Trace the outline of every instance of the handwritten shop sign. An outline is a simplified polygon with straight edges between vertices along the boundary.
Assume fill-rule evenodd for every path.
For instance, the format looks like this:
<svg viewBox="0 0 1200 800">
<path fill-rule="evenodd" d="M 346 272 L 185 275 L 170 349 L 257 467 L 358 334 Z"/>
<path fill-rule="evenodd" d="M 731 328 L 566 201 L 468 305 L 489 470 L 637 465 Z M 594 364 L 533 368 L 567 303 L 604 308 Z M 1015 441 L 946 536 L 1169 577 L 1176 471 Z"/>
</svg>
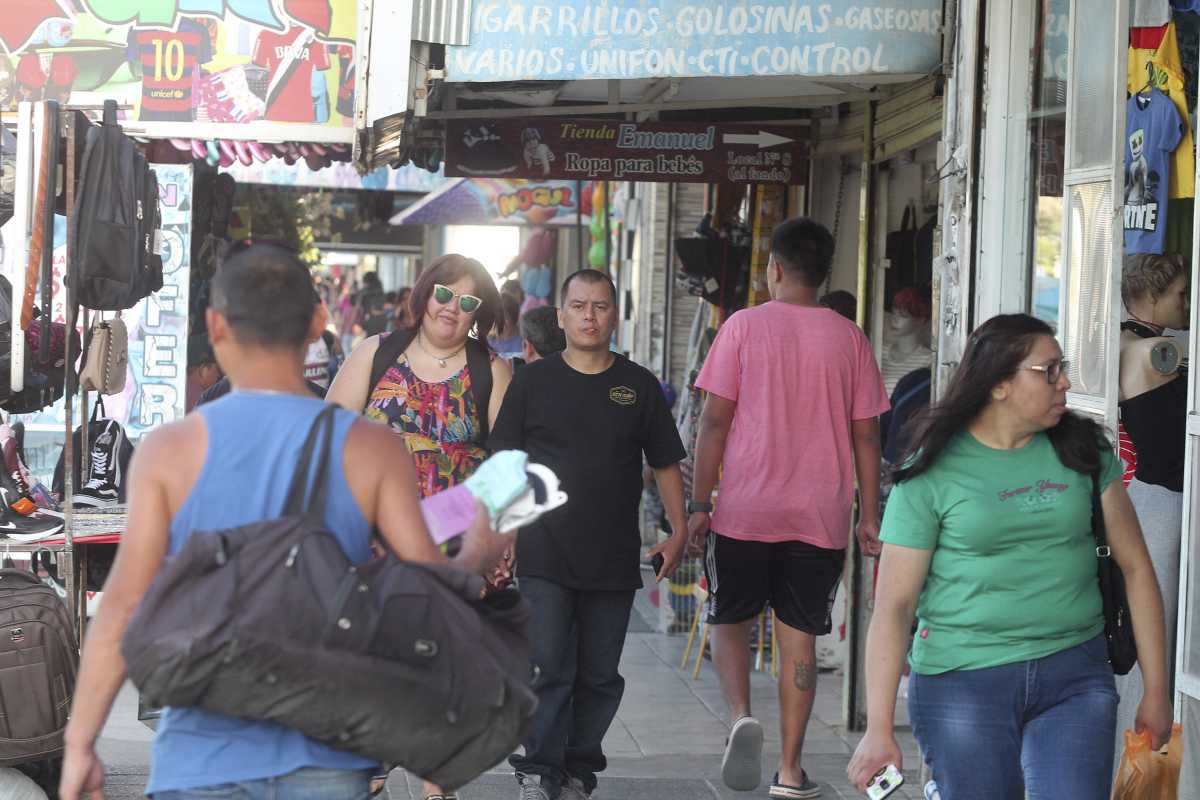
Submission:
<svg viewBox="0 0 1200 800">
<path fill-rule="evenodd" d="M 474 3 L 470 45 L 446 47 L 447 80 L 480 82 L 530 80 L 627 79 L 670 77 L 799 76 L 816 77 L 925 74 L 941 59 L 942 0 L 879 0 L 869 3 L 728 0 L 719 3 L 700 0 L 562 0 L 556 2 L 512 3 L 502 0 L 478 0 Z"/>
<path fill-rule="evenodd" d="M 451 122 L 447 129 L 446 175 L 476 178 L 513 178 L 703 182 L 726 181 L 792 184 L 804 182 L 807 146 L 796 138 L 796 129 L 780 126 L 736 125 L 708 125 L 701 123 L 648 123 L 556 118 L 481 123 L 477 121 Z"/>
</svg>

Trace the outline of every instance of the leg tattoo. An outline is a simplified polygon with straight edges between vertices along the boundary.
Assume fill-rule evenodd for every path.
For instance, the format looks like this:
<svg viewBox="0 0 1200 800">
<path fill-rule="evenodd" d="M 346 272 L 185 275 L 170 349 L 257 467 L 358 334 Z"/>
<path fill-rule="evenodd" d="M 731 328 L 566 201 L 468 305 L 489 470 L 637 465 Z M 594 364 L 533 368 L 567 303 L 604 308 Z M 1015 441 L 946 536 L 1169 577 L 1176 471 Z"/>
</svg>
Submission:
<svg viewBox="0 0 1200 800">
<path fill-rule="evenodd" d="M 802 661 L 795 662 L 794 682 L 794 686 L 801 691 L 811 691 L 816 687 L 817 672 L 815 663 Z"/>
</svg>

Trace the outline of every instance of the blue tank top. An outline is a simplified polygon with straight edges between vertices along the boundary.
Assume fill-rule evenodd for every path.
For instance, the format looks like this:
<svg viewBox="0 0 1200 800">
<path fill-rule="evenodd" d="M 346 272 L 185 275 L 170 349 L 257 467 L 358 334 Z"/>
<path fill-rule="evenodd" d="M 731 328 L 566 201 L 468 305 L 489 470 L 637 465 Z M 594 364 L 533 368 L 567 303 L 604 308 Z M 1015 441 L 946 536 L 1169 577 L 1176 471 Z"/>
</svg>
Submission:
<svg viewBox="0 0 1200 800">
<path fill-rule="evenodd" d="M 177 554 L 192 531 L 231 528 L 280 515 L 306 434 L 325 404 L 316 398 L 279 394 L 236 392 L 196 410 L 204 417 L 208 435 L 208 450 L 202 471 L 187 499 L 171 523 L 169 554 Z M 376 767 L 373 761 L 331 749 L 281 725 L 248 721 L 196 709 L 167 708 L 163 714 L 154 739 L 152 765 L 147 794 L 278 777 L 305 767 L 364 770 Z M 342 457 L 347 434 L 357 415 L 340 410 L 335 417 L 326 522 L 353 563 L 369 561 L 371 528 L 354 499 L 347 482 Z"/>
</svg>

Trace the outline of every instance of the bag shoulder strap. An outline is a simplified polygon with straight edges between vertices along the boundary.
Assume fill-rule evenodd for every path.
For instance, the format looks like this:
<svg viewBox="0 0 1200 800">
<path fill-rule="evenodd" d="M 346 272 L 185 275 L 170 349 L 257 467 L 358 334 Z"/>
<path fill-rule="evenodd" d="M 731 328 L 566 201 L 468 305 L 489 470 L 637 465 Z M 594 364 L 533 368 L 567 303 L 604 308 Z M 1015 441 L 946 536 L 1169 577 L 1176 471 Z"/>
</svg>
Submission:
<svg viewBox="0 0 1200 800">
<path fill-rule="evenodd" d="M 480 444 L 485 446 L 489 435 L 489 424 L 488 420 L 493 379 L 490 351 L 485 343 L 478 339 L 468 338 L 466 346 L 467 363 L 471 381 L 471 389 L 479 419 L 479 430 Z"/>
<path fill-rule="evenodd" d="M 407 329 L 394 332 L 381 338 L 372 362 L 372 368 L 369 383 L 367 389 L 367 399 L 364 405 L 364 410 L 369 403 L 371 394 L 378 385 L 386 373 L 405 351 L 415 338 L 416 331 Z"/>
<path fill-rule="evenodd" d="M 1106 528 L 1101 501 L 1100 484 L 1100 472 L 1098 470 L 1091 475 L 1092 503 L 1092 530 L 1097 549 L 1097 556 L 1101 558 L 1108 557 L 1101 554 L 1101 548 L 1107 548 L 1107 541 Z"/>
<path fill-rule="evenodd" d="M 931 378 L 925 378 L 916 385 L 909 389 L 899 398 L 892 404 L 893 409 L 897 409 L 923 391 L 928 389 L 931 385 Z"/>
<path fill-rule="evenodd" d="M 301 451 L 284 506 L 283 516 L 308 514 L 323 519 L 328 495 L 328 468 L 332 446 L 336 405 L 327 405 L 317 416 L 311 426 Z M 316 458 L 315 470 L 312 469 L 314 453 Z M 309 481 L 310 470 L 313 474 L 311 485 Z M 322 442 L 317 452 L 318 440 Z"/>
</svg>

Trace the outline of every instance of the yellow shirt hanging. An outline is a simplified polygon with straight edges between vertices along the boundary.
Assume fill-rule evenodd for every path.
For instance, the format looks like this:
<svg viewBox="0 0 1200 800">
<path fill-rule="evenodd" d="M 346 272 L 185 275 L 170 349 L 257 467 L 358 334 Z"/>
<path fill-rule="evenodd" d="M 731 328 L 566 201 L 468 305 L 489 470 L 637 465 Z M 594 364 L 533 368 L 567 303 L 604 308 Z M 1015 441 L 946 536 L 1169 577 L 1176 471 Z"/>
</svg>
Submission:
<svg viewBox="0 0 1200 800">
<path fill-rule="evenodd" d="M 1190 122 L 1191 118 L 1186 102 L 1182 64 L 1177 43 L 1175 23 L 1170 22 L 1157 49 L 1130 47 L 1128 51 L 1127 89 L 1132 94 L 1144 88 L 1150 76 L 1147 67 L 1152 64 L 1154 86 L 1172 99 L 1184 123 L 1183 137 L 1172 156 L 1169 183 L 1169 199 L 1195 197 L 1195 154 Z"/>
</svg>

